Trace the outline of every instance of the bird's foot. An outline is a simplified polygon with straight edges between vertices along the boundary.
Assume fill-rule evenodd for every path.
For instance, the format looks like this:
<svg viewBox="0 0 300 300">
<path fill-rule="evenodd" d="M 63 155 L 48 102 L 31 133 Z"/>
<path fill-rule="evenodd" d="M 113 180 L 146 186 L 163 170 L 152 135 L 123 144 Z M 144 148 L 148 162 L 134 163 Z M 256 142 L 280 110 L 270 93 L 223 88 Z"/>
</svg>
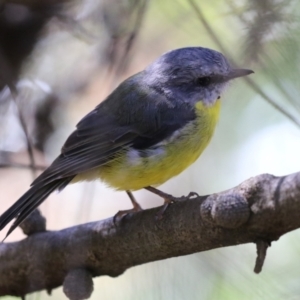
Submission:
<svg viewBox="0 0 300 300">
<path fill-rule="evenodd" d="M 121 210 L 116 213 L 113 218 L 113 221 L 116 226 L 116 223 L 120 221 L 123 217 L 131 213 L 135 213 L 143 210 L 140 205 L 138 205 L 136 206 L 131 209 L 125 210 Z"/>
<path fill-rule="evenodd" d="M 125 210 L 121 210 L 116 213 L 114 217 L 114 219 L 118 218 L 122 218 L 125 214 L 126 215 L 130 213 L 133 213 L 138 212 L 143 210 L 139 205 L 139 208 L 135 208 L 135 207 L 131 209 Z"/>
<path fill-rule="evenodd" d="M 139 204 L 135 199 L 133 195 L 130 191 L 126 191 L 132 203 L 133 207 L 132 209 L 125 210 L 121 210 L 117 212 L 113 218 L 113 221 L 116 226 L 117 221 L 119 221 L 126 215 L 130 213 L 135 213 L 143 210 L 141 206 Z"/>
<path fill-rule="evenodd" d="M 163 192 L 157 189 L 150 186 L 144 188 L 151 192 L 163 198 L 164 202 L 163 206 L 161 208 L 157 213 L 156 216 L 156 220 L 161 220 L 163 217 L 163 215 L 170 204 L 191 199 L 199 196 L 198 194 L 194 192 L 191 192 L 187 195 L 189 196 L 175 197 L 169 194 Z"/>
</svg>

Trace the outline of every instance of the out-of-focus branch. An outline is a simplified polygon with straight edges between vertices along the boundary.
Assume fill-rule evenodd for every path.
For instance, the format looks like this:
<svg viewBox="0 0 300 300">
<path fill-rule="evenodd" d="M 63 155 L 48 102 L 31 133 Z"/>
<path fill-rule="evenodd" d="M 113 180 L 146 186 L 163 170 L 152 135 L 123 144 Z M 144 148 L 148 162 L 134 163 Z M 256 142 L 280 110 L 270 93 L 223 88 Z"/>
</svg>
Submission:
<svg viewBox="0 0 300 300">
<path fill-rule="evenodd" d="M 47 167 L 48 166 L 36 165 L 27 164 L 15 163 L 0 163 L 0 168 L 11 168 L 24 169 L 35 170 L 39 170 L 44 171 Z"/>
<path fill-rule="evenodd" d="M 93 287 L 91 277 L 106 275 L 114 277 L 120 275 L 128 268 L 149 262 L 227 246 L 248 243 L 256 243 L 258 256 L 255 268 L 256 273 L 261 270 L 266 254 L 266 250 L 270 243 L 286 233 L 300 227 L 300 172 L 282 177 L 277 177 L 266 174 L 251 178 L 234 188 L 220 193 L 207 196 L 199 196 L 191 200 L 184 197 L 169 207 L 161 220 L 156 221 L 157 208 L 127 215 L 115 224 L 112 218 L 105 220 L 81 225 L 59 231 L 49 231 L 33 234 L 21 241 L 13 243 L 0 244 L 0 295 L 8 295 L 23 296 L 28 293 L 44 289 L 48 291 L 63 284 L 65 292 L 70 299 L 76 299 L 72 296 L 80 293 L 86 297 L 91 294 Z"/>
<path fill-rule="evenodd" d="M 224 55 L 228 58 L 235 64 L 235 63 L 231 56 L 229 51 L 227 51 L 227 50 L 216 33 L 212 28 L 208 21 L 206 19 L 200 8 L 200 6 L 193 0 L 188 0 L 191 6 L 195 12 L 199 19 L 199 20 L 214 42 L 220 49 Z M 266 94 L 251 78 L 244 78 L 250 87 L 256 92 L 265 100 L 276 109 L 279 111 L 299 127 L 300 127 L 300 120 L 293 115 L 284 107 L 277 102 L 271 97 Z"/>
<path fill-rule="evenodd" d="M 3 3 L 11 3 L 23 5 L 31 7 L 39 7 L 47 5 L 56 5 L 69 2 L 72 2 L 72 0 L 3 0 Z"/>
</svg>

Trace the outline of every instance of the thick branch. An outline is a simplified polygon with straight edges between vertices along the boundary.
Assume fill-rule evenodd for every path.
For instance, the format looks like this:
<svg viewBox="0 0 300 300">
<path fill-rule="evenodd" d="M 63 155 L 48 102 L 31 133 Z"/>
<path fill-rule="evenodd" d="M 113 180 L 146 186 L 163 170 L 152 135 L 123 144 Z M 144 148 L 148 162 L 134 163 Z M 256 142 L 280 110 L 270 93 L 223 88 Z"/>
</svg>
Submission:
<svg viewBox="0 0 300 300">
<path fill-rule="evenodd" d="M 161 220 L 156 221 L 157 208 L 127 215 L 115 225 L 112 218 L 105 220 L 81 225 L 55 232 L 51 231 L 34 234 L 19 242 L 0 244 L 0 295 L 12 295 L 21 296 L 34 291 L 45 289 L 50 290 L 63 284 L 68 274 L 80 274 L 81 270 L 86 270 L 93 276 L 107 275 L 112 276 L 118 276 L 130 267 L 153 261 L 207 250 L 221 247 L 252 242 L 260 246 L 262 241 L 267 245 L 285 233 L 300 227 L 300 172 L 283 177 L 276 177 L 266 174 L 251 178 L 233 189 L 217 194 L 201 197 L 197 197 L 191 200 L 184 199 L 171 205 L 167 210 Z M 256 271 L 260 269 L 266 252 L 258 249 L 258 253 L 262 253 Z"/>
</svg>

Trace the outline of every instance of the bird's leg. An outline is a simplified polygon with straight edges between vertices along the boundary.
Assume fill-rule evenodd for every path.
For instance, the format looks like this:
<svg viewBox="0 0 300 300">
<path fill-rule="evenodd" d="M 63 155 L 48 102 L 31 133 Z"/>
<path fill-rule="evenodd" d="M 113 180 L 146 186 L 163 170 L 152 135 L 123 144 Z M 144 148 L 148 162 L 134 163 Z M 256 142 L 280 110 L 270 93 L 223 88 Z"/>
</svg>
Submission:
<svg viewBox="0 0 300 300">
<path fill-rule="evenodd" d="M 158 212 L 156 216 L 156 218 L 160 220 L 163 216 L 163 215 L 167 208 L 171 203 L 173 203 L 184 200 L 189 199 L 193 197 L 198 196 L 198 194 L 194 192 L 190 192 L 188 196 L 186 197 L 175 197 L 169 194 L 163 192 L 153 187 L 149 186 L 147 187 L 145 187 L 145 189 L 157 195 L 162 198 L 163 198 L 164 202 L 164 204 L 160 210 Z"/>
<path fill-rule="evenodd" d="M 169 204 L 175 202 L 179 200 L 179 198 L 177 198 L 169 194 L 162 192 L 162 191 L 150 186 L 146 187 L 145 188 L 145 189 L 155 194 L 164 199 L 164 204 Z"/>
<path fill-rule="evenodd" d="M 122 210 L 118 211 L 118 213 L 113 217 L 114 221 L 115 224 L 116 220 L 121 218 L 129 213 L 141 211 L 143 210 L 142 208 L 136 200 L 134 196 L 131 191 L 127 190 L 126 192 L 130 199 L 133 206 L 133 208 L 131 209 L 126 210 Z"/>
<path fill-rule="evenodd" d="M 134 196 L 131 191 L 127 190 L 126 192 L 130 199 L 132 203 L 133 207 L 133 209 L 132 210 L 136 212 L 139 211 L 143 210 L 139 203 L 136 200 Z"/>
</svg>

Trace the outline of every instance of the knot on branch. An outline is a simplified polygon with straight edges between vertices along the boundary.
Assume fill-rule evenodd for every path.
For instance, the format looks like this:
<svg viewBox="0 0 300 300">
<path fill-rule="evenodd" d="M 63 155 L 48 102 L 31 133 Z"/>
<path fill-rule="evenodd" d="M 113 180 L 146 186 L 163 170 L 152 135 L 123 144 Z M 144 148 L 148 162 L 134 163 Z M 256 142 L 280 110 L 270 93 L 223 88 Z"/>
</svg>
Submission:
<svg viewBox="0 0 300 300">
<path fill-rule="evenodd" d="M 271 245 L 270 242 L 268 242 L 263 240 L 259 240 L 257 241 L 256 242 L 257 252 L 257 256 L 255 265 L 254 272 L 258 274 L 259 273 L 263 270 L 262 269 L 266 256 L 268 247 L 272 246 Z"/>
<path fill-rule="evenodd" d="M 67 297 L 71 300 L 81 300 L 90 298 L 91 295 L 93 291 L 93 280 L 91 275 L 87 270 L 83 269 L 74 269 L 70 271 L 69 271 L 64 280 L 63 285 L 63 291 Z"/>
<path fill-rule="evenodd" d="M 28 236 L 38 232 L 42 232 L 46 231 L 46 219 L 42 215 L 38 209 L 35 209 L 20 225 L 20 227 L 22 230 L 24 234 Z"/>
<path fill-rule="evenodd" d="M 250 214 L 250 209 L 246 198 L 241 195 L 237 194 L 224 194 L 217 196 L 212 196 L 208 198 L 201 204 L 200 208 L 200 212 L 203 219 L 209 223 L 216 224 L 222 227 L 231 229 L 236 228 L 244 224 L 248 221 Z"/>
</svg>

